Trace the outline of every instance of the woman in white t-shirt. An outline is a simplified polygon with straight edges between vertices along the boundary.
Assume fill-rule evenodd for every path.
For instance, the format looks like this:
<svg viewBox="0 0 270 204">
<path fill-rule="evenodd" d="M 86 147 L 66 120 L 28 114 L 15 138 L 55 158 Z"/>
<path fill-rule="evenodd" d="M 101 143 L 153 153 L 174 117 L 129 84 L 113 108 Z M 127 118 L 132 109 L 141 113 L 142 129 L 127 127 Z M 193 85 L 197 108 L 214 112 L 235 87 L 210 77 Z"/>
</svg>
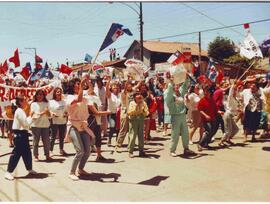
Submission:
<svg viewBox="0 0 270 204">
<path fill-rule="evenodd" d="M 110 83 L 111 79 L 109 78 L 106 85 L 106 94 L 108 107 L 108 111 L 112 112 L 111 113 L 109 116 L 108 120 L 110 125 L 110 129 L 108 141 L 108 146 L 112 145 L 111 144 L 111 140 L 113 136 L 114 133 L 118 134 L 118 132 L 116 129 L 116 118 L 117 108 L 121 105 L 121 101 L 119 92 L 119 88 L 117 84 L 112 84 L 112 86 Z M 111 86 L 111 88 L 110 89 L 110 84 Z"/>
<path fill-rule="evenodd" d="M 60 155 L 66 155 L 66 153 L 64 150 L 64 141 L 67 125 L 67 114 L 66 103 L 63 99 L 62 88 L 58 87 L 54 89 L 53 95 L 53 99 L 49 101 L 49 109 L 52 116 L 52 126 L 51 124 L 52 135 L 50 143 L 50 151 L 52 152 L 54 147 L 55 141 L 57 134 L 59 135 L 59 141 Z"/>
<path fill-rule="evenodd" d="M 49 132 L 50 122 L 49 120 L 50 114 L 48 107 L 48 101 L 47 101 L 45 92 L 43 90 L 39 89 L 40 90 L 37 90 L 30 108 L 30 116 L 32 117 L 32 121 L 31 128 L 33 135 L 33 147 L 34 161 L 39 161 L 39 156 L 38 149 L 40 138 L 41 137 L 43 144 L 44 148 L 44 152 L 47 161 L 52 159 L 49 154 L 50 144 Z"/>
<path fill-rule="evenodd" d="M 15 169 L 16 168 L 20 158 L 22 156 L 25 166 L 29 173 L 30 174 L 38 174 L 32 168 L 32 159 L 30 147 L 29 142 L 29 135 L 30 135 L 28 131 L 30 124 L 29 120 L 27 119 L 27 115 L 25 111 L 26 107 L 27 107 L 28 103 L 25 97 L 21 95 L 16 97 L 16 104 L 18 108 L 16 110 L 14 116 L 14 120 L 12 128 L 14 132 L 14 148 L 10 157 L 5 178 L 9 180 L 14 180 L 12 173 Z"/>
<path fill-rule="evenodd" d="M 201 98 L 200 95 L 200 91 L 199 84 L 194 85 L 196 86 L 191 86 L 191 87 L 188 94 L 186 94 L 185 99 L 187 105 L 188 105 L 191 116 L 192 128 L 189 134 L 189 144 L 191 145 L 193 144 L 192 139 L 194 134 L 198 127 L 199 129 L 200 127 L 200 137 L 201 137 L 203 133 L 203 129 L 202 125 L 201 116 L 200 112 L 197 107 L 199 102 Z"/>
</svg>

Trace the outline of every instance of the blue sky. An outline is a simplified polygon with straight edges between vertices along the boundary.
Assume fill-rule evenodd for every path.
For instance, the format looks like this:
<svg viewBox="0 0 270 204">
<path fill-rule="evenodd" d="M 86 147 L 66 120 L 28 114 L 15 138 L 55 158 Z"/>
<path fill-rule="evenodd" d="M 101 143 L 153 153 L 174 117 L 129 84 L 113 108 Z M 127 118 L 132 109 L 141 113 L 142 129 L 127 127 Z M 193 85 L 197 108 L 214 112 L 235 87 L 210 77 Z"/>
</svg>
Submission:
<svg viewBox="0 0 270 204">
<path fill-rule="evenodd" d="M 35 47 L 39 56 L 46 60 L 54 65 L 58 62 L 65 63 L 67 58 L 69 62 L 82 62 L 84 57 L 85 53 L 95 56 L 112 22 L 121 23 L 127 27 L 133 32 L 133 36 L 122 35 L 111 47 L 120 48 L 116 51 L 122 56 L 134 39 L 139 39 L 139 28 L 138 15 L 128 7 L 122 3 L 92 2 L 72 3 L 62 2 L 57 3 L 43 2 L 0 2 L 0 63 L 12 56 L 16 48 L 25 53 L 20 54 L 21 64 L 34 60 L 31 51 L 23 49 L 26 47 Z M 208 18 L 179 2 L 173 3 L 143 2 L 144 39 L 154 39 L 165 36 L 203 30 L 211 28 L 221 27 L 222 25 Z M 237 24 L 270 18 L 270 3 L 241 3 L 231 2 L 223 3 L 219 2 L 203 3 L 204 2 L 196 3 L 185 3 L 210 17 L 226 25 L 232 25 Z M 239 32 L 244 34 L 244 30 L 242 26 L 231 29 L 226 29 L 202 33 L 202 45 L 203 49 L 207 49 L 208 43 L 212 41 L 216 36 L 223 36 L 232 39 L 235 43 L 242 42 L 244 38 Z M 251 25 L 252 34 L 259 43 L 270 34 L 270 21 Z M 166 41 L 198 42 L 198 34 L 184 36 L 166 39 Z M 101 61 L 109 59 L 108 48 L 97 58 Z M 136 8 L 135 4 L 130 2 L 129 5 Z"/>
</svg>

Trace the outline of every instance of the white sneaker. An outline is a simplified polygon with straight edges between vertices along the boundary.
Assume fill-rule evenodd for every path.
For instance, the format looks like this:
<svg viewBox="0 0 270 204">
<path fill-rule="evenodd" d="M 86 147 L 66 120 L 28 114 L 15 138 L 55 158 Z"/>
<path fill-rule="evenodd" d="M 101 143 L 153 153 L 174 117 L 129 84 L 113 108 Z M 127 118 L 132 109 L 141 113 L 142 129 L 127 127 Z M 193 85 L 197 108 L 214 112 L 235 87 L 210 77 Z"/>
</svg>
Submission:
<svg viewBox="0 0 270 204">
<path fill-rule="evenodd" d="M 74 181 L 78 181 L 80 179 L 74 174 L 69 174 L 69 176 L 68 177 Z"/>
<path fill-rule="evenodd" d="M 5 175 L 5 179 L 10 180 L 14 180 L 14 178 L 12 174 L 10 172 L 6 172 Z"/>
<path fill-rule="evenodd" d="M 193 145 L 194 143 L 191 141 L 189 141 L 189 145 Z"/>
<path fill-rule="evenodd" d="M 34 175 L 39 174 L 37 172 L 33 170 L 29 170 L 29 172 L 28 170 L 29 174 Z"/>
<path fill-rule="evenodd" d="M 215 137 L 214 135 L 211 139 L 211 142 L 214 142 L 215 141 Z"/>
<path fill-rule="evenodd" d="M 169 154 L 173 157 L 176 157 L 178 155 L 174 152 L 172 152 Z"/>
<path fill-rule="evenodd" d="M 165 130 L 163 133 L 163 136 L 166 136 L 167 134 L 167 132 Z"/>
</svg>

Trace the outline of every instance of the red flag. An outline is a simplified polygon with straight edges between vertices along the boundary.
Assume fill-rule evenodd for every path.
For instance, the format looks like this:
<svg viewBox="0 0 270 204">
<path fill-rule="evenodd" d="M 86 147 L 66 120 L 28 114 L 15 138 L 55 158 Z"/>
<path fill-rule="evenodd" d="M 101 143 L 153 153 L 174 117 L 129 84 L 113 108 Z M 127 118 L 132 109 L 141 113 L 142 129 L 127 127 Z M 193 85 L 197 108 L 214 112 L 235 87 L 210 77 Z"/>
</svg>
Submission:
<svg viewBox="0 0 270 204">
<path fill-rule="evenodd" d="M 176 65 L 184 61 L 184 55 L 178 51 L 177 51 L 171 55 L 167 61 L 168 62 L 174 65 Z"/>
<path fill-rule="evenodd" d="M 59 71 L 66 74 L 70 75 L 70 74 L 73 70 L 73 69 L 63 64 L 62 63 Z"/>
<path fill-rule="evenodd" d="M 4 74 L 5 75 L 8 70 L 8 66 L 7 61 L 6 59 L 3 65 L 1 63 L 0 70 L 0 74 Z"/>
<path fill-rule="evenodd" d="M 38 63 L 37 62 L 36 67 L 37 69 L 41 69 L 42 67 L 42 65 Z"/>
<path fill-rule="evenodd" d="M 218 73 L 216 79 L 216 83 L 219 84 L 221 83 L 224 77 L 224 74 L 222 70 L 220 69 L 218 69 Z"/>
<path fill-rule="evenodd" d="M 43 59 L 37 55 L 36 54 L 35 61 L 36 59 L 36 63 L 42 63 L 43 61 Z"/>
<path fill-rule="evenodd" d="M 28 67 L 24 67 L 20 73 L 24 78 L 25 80 L 29 80 L 28 79 L 30 75 L 30 71 Z"/>
<path fill-rule="evenodd" d="M 249 24 L 247 23 L 245 24 L 244 25 L 244 29 L 249 29 Z"/>
<path fill-rule="evenodd" d="M 14 56 L 10 58 L 9 57 L 9 62 L 10 62 L 14 63 L 15 67 L 15 68 L 20 66 L 20 59 L 19 58 L 18 47 L 14 53 Z"/>
<path fill-rule="evenodd" d="M 183 60 L 184 63 L 191 63 L 192 61 L 192 57 L 191 52 L 183 52 L 184 59 Z"/>
</svg>

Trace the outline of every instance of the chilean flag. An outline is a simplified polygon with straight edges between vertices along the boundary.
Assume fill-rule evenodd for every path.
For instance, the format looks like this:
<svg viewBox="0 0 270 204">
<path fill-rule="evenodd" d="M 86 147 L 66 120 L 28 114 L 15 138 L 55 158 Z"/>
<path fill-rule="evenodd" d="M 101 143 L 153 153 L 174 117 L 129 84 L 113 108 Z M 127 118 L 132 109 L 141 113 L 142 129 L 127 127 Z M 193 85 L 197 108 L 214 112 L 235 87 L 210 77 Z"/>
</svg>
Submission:
<svg viewBox="0 0 270 204">
<path fill-rule="evenodd" d="M 112 24 L 99 50 L 100 51 L 104 50 L 107 47 L 117 40 L 119 37 L 125 33 L 130 36 L 132 36 L 133 35 L 129 29 L 128 28 L 124 28 L 124 26 L 120 24 L 114 23 L 112 23 Z"/>
</svg>

